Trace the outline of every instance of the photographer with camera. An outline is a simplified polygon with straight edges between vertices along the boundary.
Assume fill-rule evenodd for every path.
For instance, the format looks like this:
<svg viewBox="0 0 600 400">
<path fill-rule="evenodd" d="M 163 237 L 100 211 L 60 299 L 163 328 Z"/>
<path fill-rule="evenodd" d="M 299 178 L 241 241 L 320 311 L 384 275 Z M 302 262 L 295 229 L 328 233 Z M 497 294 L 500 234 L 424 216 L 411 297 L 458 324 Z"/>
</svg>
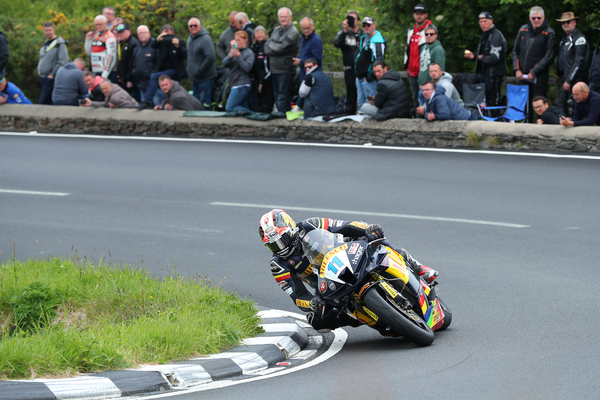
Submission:
<svg viewBox="0 0 600 400">
<path fill-rule="evenodd" d="M 185 41 L 178 38 L 174 35 L 174 28 L 170 25 L 164 25 L 161 29 L 161 33 L 152 45 L 152 47 L 158 50 L 156 72 L 151 75 L 147 89 L 143 97 L 144 99 L 137 108 L 141 110 L 154 108 L 153 99 L 155 94 L 159 88 L 158 80 L 160 76 L 167 75 L 174 80 L 179 81 L 187 77 L 185 61 L 187 58 L 187 50 Z"/>
<path fill-rule="evenodd" d="M 356 114 L 357 93 L 356 82 L 356 76 L 354 68 L 356 55 L 358 49 L 357 45 L 360 41 L 363 31 L 360 26 L 360 18 L 358 12 L 352 10 L 347 13 L 346 18 L 342 23 L 343 29 L 338 32 L 334 42 L 334 46 L 341 49 L 343 56 L 344 76 L 346 88 L 346 100 L 345 111 L 349 114 Z"/>
</svg>

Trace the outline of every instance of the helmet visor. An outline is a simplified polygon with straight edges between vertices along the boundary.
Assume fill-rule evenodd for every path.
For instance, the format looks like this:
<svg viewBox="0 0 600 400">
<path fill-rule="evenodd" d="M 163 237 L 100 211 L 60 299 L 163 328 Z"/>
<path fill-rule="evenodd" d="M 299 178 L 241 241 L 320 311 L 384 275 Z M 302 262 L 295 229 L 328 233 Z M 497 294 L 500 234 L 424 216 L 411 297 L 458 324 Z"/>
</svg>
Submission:
<svg viewBox="0 0 600 400">
<path fill-rule="evenodd" d="M 292 242 L 291 236 L 287 232 L 282 235 L 276 240 L 269 243 L 265 243 L 265 246 L 272 252 L 276 254 L 281 254 L 279 253 L 284 252 L 291 246 Z"/>
</svg>

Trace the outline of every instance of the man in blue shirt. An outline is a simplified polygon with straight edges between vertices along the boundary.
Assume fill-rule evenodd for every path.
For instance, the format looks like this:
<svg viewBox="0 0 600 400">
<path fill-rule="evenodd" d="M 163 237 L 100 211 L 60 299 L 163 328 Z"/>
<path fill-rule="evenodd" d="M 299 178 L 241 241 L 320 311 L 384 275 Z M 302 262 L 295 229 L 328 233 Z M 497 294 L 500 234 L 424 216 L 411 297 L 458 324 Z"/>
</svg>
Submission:
<svg viewBox="0 0 600 400">
<path fill-rule="evenodd" d="M 23 93 L 17 86 L 10 82 L 2 75 L 0 82 L 0 104 L 8 103 L 9 104 L 26 104 L 31 105 L 32 103 Z"/>
<path fill-rule="evenodd" d="M 304 81 L 306 74 L 304 66 L 305 61 L 310 58 L 316 60 L 318 65 L 322 65 L 323 51 L 323 45 L 320 36 L 315 31 L 314 21 L 310 17 L 305 17 L 300 22 L 302 33 L 300 41 L 300 46 L 299 57 L 295 57 L 293 60 L 293 64 L 300 67 L 301 80 Z"/>
</svg>

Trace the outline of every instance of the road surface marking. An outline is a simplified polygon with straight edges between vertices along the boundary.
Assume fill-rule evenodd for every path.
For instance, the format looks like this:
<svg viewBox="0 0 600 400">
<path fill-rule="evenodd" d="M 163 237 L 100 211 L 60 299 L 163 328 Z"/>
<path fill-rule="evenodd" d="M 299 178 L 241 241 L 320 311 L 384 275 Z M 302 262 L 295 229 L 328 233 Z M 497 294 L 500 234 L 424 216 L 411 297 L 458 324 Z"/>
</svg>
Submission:
<svg viewBox="0 0 600 400">
<path fill-rule="evenodd" d="M 0 189 L 0 193 L 17 194 L 37 195 L 54 196 L 67 196 L 71 193 L 51 192 L 29 191 L 20 190 L 16 190 Z"/>
<path fill-rule="evenodd" d="M 427 216 L 400 214 L 371 212 L 344 210 L 313 208 L 273 205 L 250 204 L 240 203 L 212 202 L 211 205 L 235 207 L 258 208 L 269 210 L 276 208 L 281 208 L 285 210 L 304 211 L 329 213 L 346 214 L 366 216 L 386 217 L 425 220 L 445 222 L 450 222 L 497 226 L 515 228 L 526 228 L 530 225 L 526 225 L 489 221 L 463 219 Z"/>
</svg>

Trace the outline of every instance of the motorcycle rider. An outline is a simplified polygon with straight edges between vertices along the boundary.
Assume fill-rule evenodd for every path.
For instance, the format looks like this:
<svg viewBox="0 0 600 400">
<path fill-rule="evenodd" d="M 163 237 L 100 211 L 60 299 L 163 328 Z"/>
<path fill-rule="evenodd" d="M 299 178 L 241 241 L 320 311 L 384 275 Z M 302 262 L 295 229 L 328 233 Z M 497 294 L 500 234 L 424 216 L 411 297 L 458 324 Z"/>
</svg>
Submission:
<svg viewBox="0 0 600 400">
<path fill-rule="evenodd" d="M 397 251 L 404 259 L 407 265 L 425 281 L 431 283 L 438 276 L 438 272 L 418 262 L 405 249 L 396 249 L 386 240 L 380 224 L 368 224 L 362 221 L 347 221 L 313 217 L 296 224 L 292 218 L 282 209 L 274 209 L 260 217 L 259 228 L 259 233 L 264 244 L 273 254 L 270 264 L 272 274 L 283 291 L 291 297 L 297 307 L 308 313 L 307 318 L 309 323 L 316 329 L 334 329 L 345 325 L 360 326 L 359 322 L 345 313 L 335 312 L 326 309 L 318 294 L 314 295 L 308 291 L 303 282 L 316 290 L 317 282 L 317 271 L 313 271 L 309 261 L 302 253 L 301 237 L 315 229 L 323 229 L 336 234 L 341 234 L 350 240 L 366 236 L 368 243 L 381 238 L 383 244 Z"/>
</svg>

